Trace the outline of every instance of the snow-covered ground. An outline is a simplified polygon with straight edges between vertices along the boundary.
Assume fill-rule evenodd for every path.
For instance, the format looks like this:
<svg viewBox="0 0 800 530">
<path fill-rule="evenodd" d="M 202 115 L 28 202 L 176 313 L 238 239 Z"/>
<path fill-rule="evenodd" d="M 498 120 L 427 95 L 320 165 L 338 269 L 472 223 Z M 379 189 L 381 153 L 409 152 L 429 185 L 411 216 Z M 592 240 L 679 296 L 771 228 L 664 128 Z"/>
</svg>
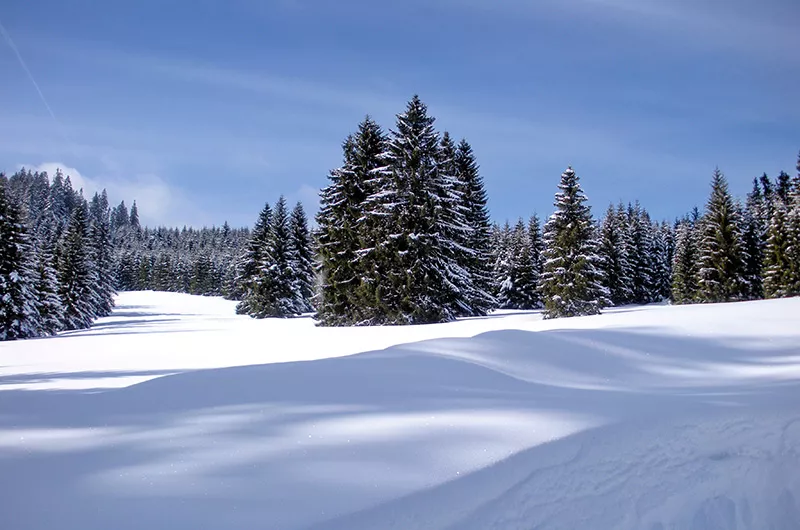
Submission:
<svg viewBox="0 0 800 530">
<path fill-rule="evenodd" d="M 447 324 L 415 327 L 336 329 L 317 328 L 310 319 L 256 321 L 234 315 L 231 301 L 148 292 L 120 294 L 116 313 L 89 330 L 46 339 L 0 344 L 0 528 L 9 530 L 62 528 L 87 530 L 159 528 L 313 529 L 800 529 L 800 299 L 717 305 L 626 307 L 595 317 L 544 321 L 535 313 L 505 313 Z"/>
</svg>

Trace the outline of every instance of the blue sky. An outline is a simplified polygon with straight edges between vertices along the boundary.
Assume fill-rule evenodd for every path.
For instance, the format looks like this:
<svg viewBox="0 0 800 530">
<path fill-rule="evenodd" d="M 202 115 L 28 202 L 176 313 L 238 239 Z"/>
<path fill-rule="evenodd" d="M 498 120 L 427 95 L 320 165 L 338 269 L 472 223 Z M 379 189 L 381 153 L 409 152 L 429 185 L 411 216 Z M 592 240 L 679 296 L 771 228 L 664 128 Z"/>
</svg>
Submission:
<svg viewBox="0 0 800 530">
<path fill-rule="evenodd" d="M 316 191 L 326 183 L 327 172 L 341 162 L 340 142 L 368 112 L 388 129 L 413 93 L 419 93 L 437 119 L 437 127 L 470 140 L 481 164 L 495 220 L 550 213 L 559 173 L 570 163 L 581 177 L 597 216 L 612 201 L 639 199 L 657 218 L 671 218 L 704 203 L 712 171 L 717 164 L 728 175 L 734 193 L 745 194 L 754 175 L 793 170 L 800 145 L 800 3 L 794 0 L 407 0 L 400 2 L 365 0 L 140 0 L 136 2 L 80 0 L 11 0 L 0 5 L 0 18 L 55 116 L 50 114 L 8 43 L 0 41 L 0 167 L 9 173 L 21 165 L 46 168 L 67 167 L 88 190 L 107 186 L 113 201 L 137 199 L 144 221 L 150 223 L 251 225 L 263 203 L 282 194 L 315 210 Z"/>
</svg>

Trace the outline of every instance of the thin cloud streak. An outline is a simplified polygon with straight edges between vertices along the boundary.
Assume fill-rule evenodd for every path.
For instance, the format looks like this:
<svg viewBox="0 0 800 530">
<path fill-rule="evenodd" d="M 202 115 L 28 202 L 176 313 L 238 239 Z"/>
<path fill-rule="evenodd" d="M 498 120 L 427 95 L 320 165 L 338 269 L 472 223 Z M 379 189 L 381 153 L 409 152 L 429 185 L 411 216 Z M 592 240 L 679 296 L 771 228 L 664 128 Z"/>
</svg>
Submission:
<svg viewBox="0 0 800 530">
<path fill-rule="evenodd" d="M 732 1 L 725 2 L 666 0 L 543 0 L 539 2 L 529 2 L 521 0 L 438 0 L 450 6 L 455 3 L 490 14 L 512 14 L 516 16 L 528 16 L 569 15 L 588 20 L 623 25 L 634 30 L 649 32 L 654 29 L 682 47 L 686 45 L 713 50 L 729 50 L 756 60 L 800 64 L 800 34 L 793 23 L 800 14 L 800 8 L 767 1 L 757 4 L 758 9 L 753 9 L 752 4 Z"/>
<path fill-rule="evenodd" d="M 15 43 L 3 24 L 0 20 L 0 30 L 6 42 L 13 52 L 20 65 L 33 86 L 40 99 L 56 126 L 62 134 L 65 142 L 70 143 L 65 129 L 61 123 L 57 118 L 52 108 L 45 97 L 39 85 L 35 79 L 31 71 L 24 60 Z"/>
</svg>

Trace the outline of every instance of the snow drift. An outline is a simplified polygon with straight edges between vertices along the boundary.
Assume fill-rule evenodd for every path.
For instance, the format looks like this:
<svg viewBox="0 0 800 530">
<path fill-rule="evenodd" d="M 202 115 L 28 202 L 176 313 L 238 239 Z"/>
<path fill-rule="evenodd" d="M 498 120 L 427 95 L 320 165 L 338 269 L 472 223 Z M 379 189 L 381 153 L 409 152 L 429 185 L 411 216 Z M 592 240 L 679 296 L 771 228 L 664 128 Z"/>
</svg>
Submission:
<svg viewBox="0 0 800 530">
<path fill-rule="evenodd" d="M 160 293 L 123 293 L 115 314 L 88 331 L 0 346 L 0 527 L 12 529 L 74 528 L 89 529 L 124 528 L 507 529 L 606 528 L 633 529 L 787 529 L 800 527 L 800 299 L 717 305 L 626 307 L 600 316 L 543 322 L 536 313 L 502 314 L 448 324 L 405 328 L 320 329 L 310 319 L 256 321 L 232 315 L 232 304 L 221 300 Z"/>
</svg>

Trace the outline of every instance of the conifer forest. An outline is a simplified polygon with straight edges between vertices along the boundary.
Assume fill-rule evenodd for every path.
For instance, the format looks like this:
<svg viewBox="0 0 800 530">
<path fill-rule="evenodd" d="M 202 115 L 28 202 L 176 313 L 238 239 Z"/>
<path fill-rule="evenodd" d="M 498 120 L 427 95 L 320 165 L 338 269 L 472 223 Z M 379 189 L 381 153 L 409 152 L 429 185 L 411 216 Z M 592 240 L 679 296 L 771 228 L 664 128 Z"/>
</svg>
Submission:
<svg viewBox="0 0 800 530">
<path fill-rule="evenodd" d="M 605 307 L 666 301 L 676 304 L 724 302 L 800 296 L 800 156 L 794 176 L 782 171 L 774 178 L 764 174 L 753 179 L 752 189 L 743 200 L 731 195 L 725 175 L 718 169 L 710 171 L 710 193 L 704 206 L 672 220 L 654 220 L 639 202 L 610 204 L 601 216 L 594 217 L 580 182 L 580 168 L 566 168 L 557 183 L 553 212 L 547 219 L 536 216 L 502 224 L 492 221 L 476 155 L 468 141 L 437 130 L 425 104 L 415 95 L 389 131 L 368 117 L 342 143 L 342 164 L 330 172 L 312 228 L 302 204 L 291 205 L 282 197 L 266 203 L 251 228 L 216 227 L 206 228 L 146 227 L 140 223 L 136 202 L 111 206 L 105 190 L 89 198 L 73 187 L 68 175 L 21 170 L 0 177 L 0 340 L 32 338 L 89 327 L 98 318 L 111 314 L 116 291 L 157 290 L 223 297 L 238 301 L 237 312 L 257 318 L 313 315 L 321 326 L 426 324 L 484 315 L 496 309 L 539 310 L 548 318 L 598 314 Z"/>
</svg>

